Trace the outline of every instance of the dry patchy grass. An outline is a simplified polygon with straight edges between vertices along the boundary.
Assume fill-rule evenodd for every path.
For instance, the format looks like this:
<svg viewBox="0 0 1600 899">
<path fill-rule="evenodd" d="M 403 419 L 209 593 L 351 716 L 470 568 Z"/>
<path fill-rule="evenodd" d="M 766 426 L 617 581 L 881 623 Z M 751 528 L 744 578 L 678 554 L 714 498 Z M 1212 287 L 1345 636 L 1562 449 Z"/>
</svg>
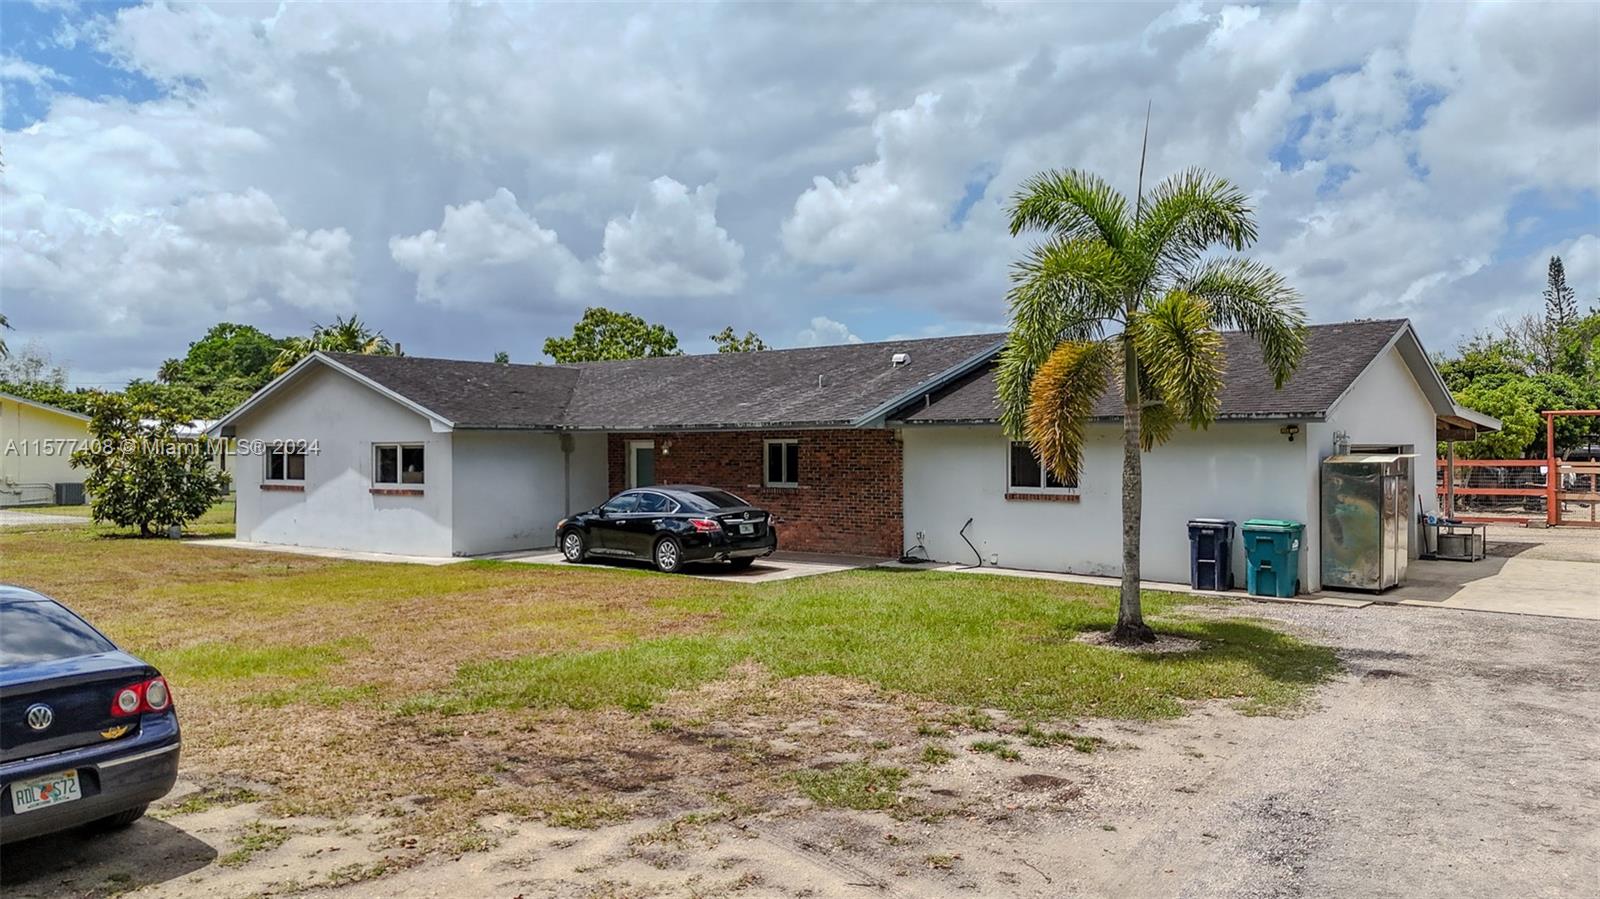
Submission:
<svg viewBox="0 0 1600 899">
<path fill-rule="evenodd" d="M 1111 626 L 1116 598 L 1105 590 L 1033 580 L 861 571 L 764 585 L 728 584 L 600 567 L 550 567 L 477 562 L 435 567 L 343 561 L 111 537 L 98 528 L 43 528 L 0 534 L 6 578 L 63 598 L 126 647 L 160 666 L 173 685 L 185 725 L 185 775 L 224 797 L 241 781 L 260 786 L 270 816 L 377 817 L 390 823 L 381 841 L 397 865 L 434 850 L 460 852 L 482 843 L 474 822 L 498 813 L 574 828 L 598 827 L 637 814 L 717 818 L 748 813 L 803 794 L 824 805 L 904 810 L 899 788 L 908 775 L 951 760 L 954 748 L 934 741 L 983 731 L 1009 757 L 1020 751 L 999 733 L 1039 747 L 1096 748 L 1095 740 L 1043 725 L 1079 716 L 1148 718 L 1181 714 L 1187 702 L 1220 698 L 1251 708 L 1287 708 L 1332 670 L 1332 655 L 1251 622 L 1184 617 L 1181 598 L 1150 594 L 1148 608 L 1162 630 L 1198 641 L 1198 650 L 1161 657 L 1130 655 L 1084 645 L 1076 635 Z M 277 833 L 244 835 L 254 846 Z"/>
</svg>

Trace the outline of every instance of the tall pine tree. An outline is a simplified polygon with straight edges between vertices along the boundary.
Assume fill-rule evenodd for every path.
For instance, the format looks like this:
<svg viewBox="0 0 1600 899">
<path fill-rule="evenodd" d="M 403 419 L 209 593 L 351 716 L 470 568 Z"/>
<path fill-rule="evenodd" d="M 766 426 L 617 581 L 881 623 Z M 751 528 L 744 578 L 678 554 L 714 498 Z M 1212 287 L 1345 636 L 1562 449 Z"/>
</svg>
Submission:
<svg viewBox="0 0 1600 899">
<path fill-rule="evenodd" d="M 1548 262 L 1547 286 L 1543 293 L 1545 304 L 1545 317 L 1543 330 L 1546 370 L 1552 371 L 1556 369 L 1562 331 L 1577 320 L 1577 309 L 1575 291 L 1567 284 L 1563 262 L 1559 256 L 1552 256 Z"/>
<path fill-rule="evenodd" d="M 1553 332 L 1570 325 L 1577 319 L 1577 309 L 1575 291 L 1567 284 L 1563 260 L 1558 256 L 1551 256 L 1548 265 L 1547 286 L 1543 293 L 1546 307 L 1546 324 Z"/>
</svg>

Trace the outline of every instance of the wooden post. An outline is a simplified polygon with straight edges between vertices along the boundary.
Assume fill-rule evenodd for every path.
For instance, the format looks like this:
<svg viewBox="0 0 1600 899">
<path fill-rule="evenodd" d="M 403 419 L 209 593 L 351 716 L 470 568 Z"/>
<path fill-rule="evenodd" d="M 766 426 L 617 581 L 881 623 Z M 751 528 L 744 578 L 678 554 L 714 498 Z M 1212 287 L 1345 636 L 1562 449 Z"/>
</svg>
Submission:
<svg viewBox="0 0 1600 899">
<path fill-rule="evenodd" d="M 1455 494 L 1455 459 L 1454 440 L 1445 441 L 1447 446 L 1446 467 L 1446 492 L 1444 518 L 1454 518 L 1455 514 L 1454 504 Z"/>
<path fill-rule="evenodd" d="M 1556 417 L 1552 411 L 1546 411 L 1547 467 L 1547 525 L 1552 527 L 1559 524 L 1559 507 L 1557 497 L 1557 492 L 1559 481 L 1559 468 L 1556 448 L 1554 422 Z"/>
</svg>

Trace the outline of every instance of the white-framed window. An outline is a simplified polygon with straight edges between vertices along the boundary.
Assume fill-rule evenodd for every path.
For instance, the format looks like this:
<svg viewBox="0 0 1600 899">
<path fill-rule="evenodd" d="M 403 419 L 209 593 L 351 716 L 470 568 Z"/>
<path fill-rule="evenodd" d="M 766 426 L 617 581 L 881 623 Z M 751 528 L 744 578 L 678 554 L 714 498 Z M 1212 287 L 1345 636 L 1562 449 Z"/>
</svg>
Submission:
<svg viewBox="0 0 1600 899">
<path fill-rule="evenodd" d="M 425 483 L 425 457 L 424 446 L 420 444 L 374 444 L 374 458 L 373 483 L 381 485 L 411 485 L 420 486 Z"/>
<path fill-rule="evenodd" d="M 1007 491 L 1013 493 L 1046 493 L 1077 494 L 1078 486 L 1076 477 L 1069 483 L 1062 481 L 1038 462 L 1028 444 L 1021 441 L 1014 441 L 1009 444 Z"/>
<path fill-rule="evenodd" d="M 270 445 L 264 459 L 264 480 L 268 482 L 303 482 L 305 478 L 305 469 L 306 453 L 304 445 L 289 442 Z"/>
<path fill-rule="evenodd" d="M 795 487 L 799 485 L 799 441 L 795 439 L 769 439 L 764 442 L 765 463 L 764 484 L 769 487 Z"/>
</svg>

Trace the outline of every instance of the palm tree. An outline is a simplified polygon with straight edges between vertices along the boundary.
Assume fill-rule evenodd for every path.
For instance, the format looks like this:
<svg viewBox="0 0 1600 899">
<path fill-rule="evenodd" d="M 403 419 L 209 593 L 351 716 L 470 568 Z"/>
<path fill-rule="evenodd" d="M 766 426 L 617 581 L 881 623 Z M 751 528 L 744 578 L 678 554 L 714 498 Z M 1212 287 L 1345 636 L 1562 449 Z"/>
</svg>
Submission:
<svg viewBox="0 0 1600 899">
<path fill-rule="evenodd" d="M 4 313 L 0 313 L 0 331 L 8 330 L 12 330 L 13 327 Z M 9 358 L 9 350 L 3 337 L 0 337 L 0 359 L 4 359 Z"/>
<path fill-rule="evenodd" d="M 1131 214 L 1126 198 L 1097 176 L 1078 171 L 1049 171 L 1032 178 L 1013 198 L 1010 227 L 1013 237 L 1025 231 L 1042 233 L 1045 238 L 1013 266 L 1010 295 L 1011 330 L 1000 360 L 998 387 L 1004 427 L 1013 439 L 1027 440 L 1038 460 L 1058 477 L 1070 482 L 1081 464 L 1085 429 L 1100 397 L 1115 381 L 1121 385 L 1123 442 L 1122 505 L 1123 562 L 1118 620 L 1111 639 L 1122 643 L 1149 642 L 1156 636 L 1143 620 L 1140 604 L 1141 454 L 1166 441 L 1179 422 L 1206 428 L 1217 415 L 1224 370 L 1221 329 L 1238 329 L 1255 340 L 1279 388 L 1297 367 L 1304 348 L 1304 316 L 1296 292 L 1268 267 L 1240 257 L 1207 255 L 1216 244 L 1237 252 L 1256 240 L 1256 225 L 1244 192 L 1229 182 L 1193 168 L 1136 197 Z"/>
<path fill-rule="evenodd" d="M 311 336 L 286 338 L 272 366 L 273 375 L 282 374 L 304 357 L 316 351 L 376 355 L 399 355 L 398 348 L 381 333 L 372 330 L 356 316 L 347 318 L 337 317 L 332 325 L 313 324 Z"/>
</svg>

